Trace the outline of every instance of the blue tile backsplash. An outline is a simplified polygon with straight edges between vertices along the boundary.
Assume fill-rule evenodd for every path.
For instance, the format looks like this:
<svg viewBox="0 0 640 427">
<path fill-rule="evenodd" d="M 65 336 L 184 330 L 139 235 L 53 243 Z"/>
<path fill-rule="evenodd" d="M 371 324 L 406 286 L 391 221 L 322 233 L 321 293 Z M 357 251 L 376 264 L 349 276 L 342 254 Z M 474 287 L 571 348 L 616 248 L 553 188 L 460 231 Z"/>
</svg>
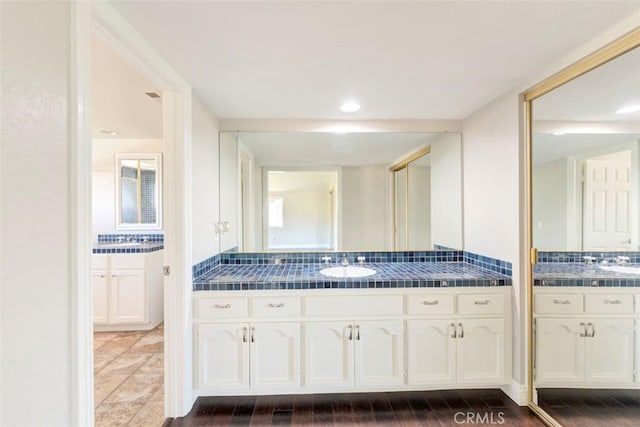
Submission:
<svg viewBox="0 0 640 427">
<path fill-rule="evenodd" d="M 596 258 L 596 262 L 605 258 L 614 258 L 618 256 L 626 256 L 630 258 L 629 263 L 640 263 L 640 252 L 581 252 L 577 251 L 573 252 L 546 252 L 538 251 L 538 262 L 561 263 L 583 263 L 584 261 L 583 256 L 591 256 Z"/>
<path fill-rule="evenodd" d="M 600 268 L 604 259 L 620 256 L 630 257 L 628 263 L 636 267 L 640 262 L 640 252 L 538 252 L 538 264 L 534 265 L 533 271 L 534 279 L 534 286 L 566 286 L 599 287 L 640 287 L 640 277 L 632 273 L 609 271 Z M 594 263 L 590 265 L 585 262 L 583 256 L 590 256 L 595 258 Z"/>
<path fill-rule="evenodd" d="M 98 234 L 98 243 L 116 243 L 121 238 L 138 241 L 142 241 L 146 238 L 150 242 L 164 242 L 164 234 L 158 233 L 133 234 L 127 233 L 120 233 L 118 234 Z"/>
<path fill-rule="evenodd" d="M 194 290 L 243 290 L 288 289 L 353 288 L 383 288 L 469 286 L 511 286 L 511 263 L 457 250 L 441 250 L 437 251 L 376 252 L 311 252 L 249 253 L 227 252 L 216 255 L 193 266 Z M 364 256 L 366 266 L 374 269 L 378 272 L 370 277 L 354 279 L 332 278 L 319 274 L 319 270 L 326 267 L 322 258 L 327 256 L 331 258 L 330 265 L 335 266 L 339 264 L 345 254 L 351 265 L 358 265 L 357 257 Z"/>
</svg>

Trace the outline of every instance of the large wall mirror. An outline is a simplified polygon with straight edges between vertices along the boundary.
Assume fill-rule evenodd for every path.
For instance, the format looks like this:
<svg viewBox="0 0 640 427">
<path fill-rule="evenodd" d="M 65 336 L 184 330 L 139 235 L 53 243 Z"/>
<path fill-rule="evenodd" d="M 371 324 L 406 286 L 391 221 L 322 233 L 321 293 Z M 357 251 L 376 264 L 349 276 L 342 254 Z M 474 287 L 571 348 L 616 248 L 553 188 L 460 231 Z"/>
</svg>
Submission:
<svg viewBox="0 0 640 427">
<path fill-rule="evenodd" d="M 531 366 L 530 375 L 532 407 L 550 422 L 566 426 L 599 425 L 638 425 L 640 414 L 640 219 L 640 47 L 640 30 L 604 50 L 599 55 L 601 64 L 570 80 L 559 77 L 554 89 L 529 99 L 531 211 L 529 229 L 533 250 L 529 294 L 531 301 Z M 576 65 L 573 70 L 590 66 L 583 62 Z"/>
<path fill-rule="evenodd" d="M 136 154 L 124 153 L 117 153 L 116 158 L 116 201 L 115 205 L 116 211 L 116 230 L 158 230 L 162 229 L 161 188 L 162 173 L 161 154 L 157 153 Z"/>
<path fill-rule="evenodd" d="M 384 133 L 264 132 L 222 132 L 220 136 L 220 218 L 228 230 L 221 235 L 221 251 L 236 250 L 243 252 L 431 250 L 435 247 L 462 248 L 461 140 L 458 133 Z M 401 180 L 394 176 L 402 170 L 409 173 L 405 194 L 397 187 Z M 429 152 L 427 156 L 416 155 Z"/>
</svg>

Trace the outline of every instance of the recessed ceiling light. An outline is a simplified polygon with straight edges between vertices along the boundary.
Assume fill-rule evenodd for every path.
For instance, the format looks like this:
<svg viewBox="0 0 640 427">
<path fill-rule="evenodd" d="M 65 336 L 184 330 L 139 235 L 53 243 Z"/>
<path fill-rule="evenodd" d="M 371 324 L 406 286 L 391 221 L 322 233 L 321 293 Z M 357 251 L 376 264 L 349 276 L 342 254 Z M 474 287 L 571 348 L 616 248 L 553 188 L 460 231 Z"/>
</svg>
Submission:
<svg viewBox="0 0 640 427">
<path fill-rule="evenodd" d="M 552 134 L 558 136 L 567 134 L 566 133 L 566 131 L 553 131 Z"/>
<path fill-rule="evenodd" d="M 349 113 L 356 112 L 360 109 L 360 105 L 358 103 L 351 101 L 347 101 L 340 106 L 340 110 L 343 112 Z"/>
<path fill-rule="evenodd" d="M 640 111 L 640 104 L 634 104 L 622 108 L 616 111 L 617 114 L 626 114 Z"/>
<path fill-rule="evenodd" d="M 101 131 L 100 129 L 100 133 L 107 135 L 114 136 L 118 136 L 119 134 L 119 132 L 115 130 L 102 129 Z"/>
</svg>

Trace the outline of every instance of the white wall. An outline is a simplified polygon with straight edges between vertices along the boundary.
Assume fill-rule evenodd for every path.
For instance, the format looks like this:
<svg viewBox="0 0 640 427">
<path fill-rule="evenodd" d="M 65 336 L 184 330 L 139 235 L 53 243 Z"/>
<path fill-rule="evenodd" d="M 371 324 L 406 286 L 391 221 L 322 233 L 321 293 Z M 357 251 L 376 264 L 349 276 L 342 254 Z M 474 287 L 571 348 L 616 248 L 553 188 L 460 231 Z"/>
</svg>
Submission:
<svg viewBox="0 0 640 427">
<path fill-rule="evenodd" d="M 269 227 L 268 245 L 271 250 L 277 250 L 291 248 L 328 249 L 331 241 L 331 218 L 329 189 L 324 190 L 304 191 L 270 192 L 270 196 L 278 196 L 283 197 L 283 228 Z"/>
<path fill-rule="evenodd" d="M 97 241 L 97 234 L 119 233 L 115 227 L 116 222 L 115 211 L 115 176 L 116 172 L 115 153 L 164 153 L 164 145 L 162 140 L 137 140 L 97 138 L 92 142 L 92 190 L 93 240 Z"/>
<path fill-rule="evenodd" d="M 219 253 L 219 240 L 215 239 L 214 229 L 215 223 L 219 221 L 219 161 L 218 122 L 216 118 L 210 114 L 201 101 L 194 97 L 192 105 L 192 186 L 193 190 L 192 223 L 192 233 L 193 263 L 196 264 Z"/>
<path fill-rule="evenodd" d="M 517 93 L 511 93 L 497 99 L 466 119 L 463 124 L 463 169 L 464 249 L 468 251 L 508 261 L 513 264 L 513 293 L 512 297 L 513 309 L 513 376 L 516 382 L 523 384 L 526 378 L 525 369 L 524 352 L 526 316 L 522 308 L 525 286 L 520 280 L 520 249 L 523 243 L 520 232 L 525 223 L 521 215 L 520 182 L 520 101 Z"/>
<path fill-rule="evenodd" d="M 71 391 L 70 368 L 75 356 L 71 354 L 70 283 L 70 266 L 69 149 L 68 119 L 70 56 L 70 4 L 66 2 L 1 2 L 2 56 L 2 97 L 0 175 L 0 228 L 2 251 L 0 261 L 1 302 L 0 426 L 62 426 L 71 424 L 70 403 Z"/>
<path fill-rule="evenodd" d="M 342 218 L 341 225 L 342 243 L 341 250 L 347 251 L 364 250 L 370 251 L 379 250 L 390 250 L 392 242 L 388 233 L 390 220 L 389 215 L 389 202 L 388 183 L 389 175 L 386 166 L 380 165 L 378 166 L 352 167 L 343 167 L 342 171 L 339 198 L 341 205 Z"/>
<path fill-rule="evenodd" d="M 429 167 L 409 164 L 408 169 L 408 210 L 407 214 L 408 220 L 408 250 L 427 250 L 432 249 L 431 230 L 431 218 L 432 214 L 431 193 L 431 168 Z"/>
<path fill-rule="evenodd" d="M 431 221 L 431 243 L 453 248 L 463 249 L 463 213 L 462 190 L 462 155 L 461 136 L 457 133 L 445 133 L 438 136 L 431 141 L 431 204 L 432 208 Z"/>
<path fill-rule="evenodd" d="M 533 240 L 534 246 L 542 250 L 567 251 L 567 159 L 564 158 L 535 166 L 533 170 L 533 212 Z"/>
</svg>

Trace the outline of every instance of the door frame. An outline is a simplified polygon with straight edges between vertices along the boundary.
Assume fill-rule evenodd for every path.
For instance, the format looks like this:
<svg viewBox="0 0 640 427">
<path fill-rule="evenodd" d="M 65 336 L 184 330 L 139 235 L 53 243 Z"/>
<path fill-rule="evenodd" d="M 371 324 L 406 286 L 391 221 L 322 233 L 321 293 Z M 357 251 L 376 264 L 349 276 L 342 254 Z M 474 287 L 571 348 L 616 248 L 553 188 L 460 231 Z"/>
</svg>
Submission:
<svg viewBox="0 0 640 427">
<path fill-rule="evenodd" d="M 195 400 L 192 375 L 191 266 L 192 260 L 191 229 L 191 175 L 186 173 L 191 167 L 191 87 L 136 31 L 108 2 L 71 2 L 70 7 L 71 18 L 70 39 L 70 103 L 69 107 L 70 151 L 69 160 L 71 245 L 70 256 L 71 301 L 70 306 L 71 347 L 70 376 L 71 388 L 70 425 L 94 425 L 92 290 L 90 286 L 91 270 L 92 200 L 91 195 L 92 143 L 91 120 L 91 36 L 95 32 L 115 45 L 128 59 L 156 81 L 163 90 L 163 137 L 165 145 L 164 168 L 164 204 L 180 209 L 165 209 L 164 232 L 167 244 L 164 249 L 164 264 L 172 268 L 172 274 L 164 280 L 165 344 L 165 418 L 186 415 Z"/>
</svg>

